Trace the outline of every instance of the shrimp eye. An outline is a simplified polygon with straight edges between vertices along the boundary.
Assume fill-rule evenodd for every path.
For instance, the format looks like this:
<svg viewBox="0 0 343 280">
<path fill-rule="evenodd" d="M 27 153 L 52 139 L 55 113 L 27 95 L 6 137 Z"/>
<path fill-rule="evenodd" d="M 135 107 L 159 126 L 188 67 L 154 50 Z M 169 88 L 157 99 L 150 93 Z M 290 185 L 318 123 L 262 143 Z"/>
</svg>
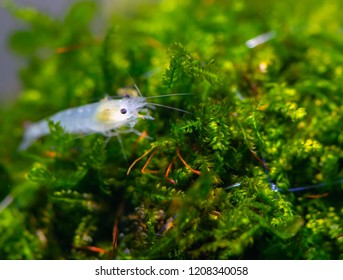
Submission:
<svg viewBox="0 0 343 280">
<path fill-rule="evenodd" d="M 123 114 L 126 114 L 127 112 L 128 111 L 124 108 L 123 108 L 119 111 Z"/>
</svg>

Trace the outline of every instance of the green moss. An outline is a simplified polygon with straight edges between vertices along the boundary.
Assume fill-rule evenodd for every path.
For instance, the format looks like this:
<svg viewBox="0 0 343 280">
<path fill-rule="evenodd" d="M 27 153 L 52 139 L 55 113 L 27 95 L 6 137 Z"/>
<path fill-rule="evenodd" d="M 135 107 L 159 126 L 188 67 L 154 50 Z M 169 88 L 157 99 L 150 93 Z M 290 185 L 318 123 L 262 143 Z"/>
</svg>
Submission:
<svg viewBox="0 0 343 280">
<path fill-rule="evenodd" d="M 12 49 L 25 57 L 27 63 L 20 73 L 23 89 L 15 103 L 0 110 L 0 245 L 0 258 L 9 259 L 315 259 L 342 259 L 343 244 L 341 167 L 343 162 L 342 113 L 342 43 L 339 1 L 293 1 L 280 2 L 271 1 L 208 1 L 182 0 L 140 5 L 133 15 L 117 14 L 110 17 L 106 35 L 92 34 L 90 25 L 97 9 L 93 1 L 83 1 L 73 5 L 63 18 L 55 18 L 35 10 L 8 4 L 9 12 L 28 23 L 27 27 L 12 34 L 9 41 Z M 121 135 L 123 149 L 116 138 L 109 140 L 96 134 L 81 137 L 66 134 L 59 123 L 49 122 L 50 135 L 38 139 L 26 152 L 17 150 L 23 134 L 25 122 L 44 119 L 61 110 L 95 101 L 132 85 L 133 79 L 144 96 L 184 92 L 193 95 L 173 96 L 153 102 L 188 110 L 191 114 L 159 108 L 150 113 L 156 120 L 140 120 L 135 128 L 148 134 L 152 138 L 138 138 L 134 133 Z M 244 43 L 251 38 L 269 31 L 275 32 L 275 37 L 250 50 Z M 320 184 L 304 191 L 304 187 Z"/>
</svg>

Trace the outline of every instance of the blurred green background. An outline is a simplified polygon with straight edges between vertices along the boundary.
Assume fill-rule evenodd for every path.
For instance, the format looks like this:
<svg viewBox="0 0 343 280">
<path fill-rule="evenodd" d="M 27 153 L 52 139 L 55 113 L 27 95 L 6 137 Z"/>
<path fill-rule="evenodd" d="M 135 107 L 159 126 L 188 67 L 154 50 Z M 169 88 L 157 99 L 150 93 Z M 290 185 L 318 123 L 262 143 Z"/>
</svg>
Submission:
<svg viewBox="0 0 343 280">
<path fill-rule="evenodd" d="M 22 88 L 16 100 L 0 108 L 0 258 L 5 259 L 343 259 L 342 190 L 342 105 L 343 73 L 341 1 L 264 1 L 176 0 L 170 1 L 127 2 L 113 6 L 110 2 L 79 1 L 69 7 L 63 15 L 57 16 L 9 1 L 2 2 L 10 15 L 25 22 L 25 26 L 13 32 L 7 40 L 11 50 L 26 61 L 18 74 Z M 67 108 L 84 105 L 133 87 L 133 81 L 146 98 L 162 94 L 187 93 L 193 94 L 152 100 L 157 103 L 187 110 L 191 115 L 158 107 L 151 112 L 155 121 L 141 120 L 135 128 L 148 134 L 152 139 L 137 137 L 134 133 L 122 135 L 124 154 L 116 138 L 107 142 L 104 136 L 96 134 L 81 137 L 65 134 L 58 124 L 51 124 L 50 135 L 39 139 L 25 151 L 17 151 L 26 126 Z M 147 163 L 149 172 L 140 171 Z M 135 162 L 130 172 L 127 176 L 128 167 Z"/>
</svg>

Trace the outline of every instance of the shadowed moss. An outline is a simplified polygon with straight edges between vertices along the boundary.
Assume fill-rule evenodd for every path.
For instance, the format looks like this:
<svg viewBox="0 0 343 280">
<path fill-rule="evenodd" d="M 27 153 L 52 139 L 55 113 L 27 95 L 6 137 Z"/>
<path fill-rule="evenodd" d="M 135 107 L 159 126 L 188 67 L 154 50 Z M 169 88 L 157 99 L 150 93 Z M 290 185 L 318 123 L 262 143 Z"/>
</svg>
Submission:
<svg viewBox="0 0 343 280">
<path fill-rule="evenodd" d="M 108 28 L 104 35 L 93 34 L 90 26 L 97 9 L 93 1 L 77 2 L 62 18 L 54 18 L 39 11 L 8 4 L 9 12 L 28 23 L 27 27 L 12 34 L 9 40 L 12 49 L 25 57 L 27 63 L 20 73 L 23 89 L 16 103 L 0 110 L 0 233 L 0 257 L 4 259 L 289 259 L 342 259 L 343 244 L 342 207 L 342 168 L 343 157 L 341 129 L 342 125 L 342 43 L 339 1 L 293 1 L 256 3 L 252 1 L 162 1 L 152 4 L 141 4 L 133 14 L 115 14 L 109 18 Z M 190 114 L 158 107 L 150 113 L 156 120 L 140 120 L 135 128 L 152 138 L 144 138 L 132 133 L 121 135 L 124 153 L 116 137 L 109 141 L 102 135 L 94 134 L 81 137 L 65 134 L 60 124 L 50 122 L 50 135 L 39 139 L 25 151 L 17 151 L 26 122 L 44 119 L 61 110 L 90 103 L 132 86 L 134 80 L 145 97 L 177 93 L 193 93 L 188 95 L 157 99 L 153 102 L 187 110 Z M 251 49 L 245 43 L 248 39 L 273 30 L 275 37 Z"/>
</svg>

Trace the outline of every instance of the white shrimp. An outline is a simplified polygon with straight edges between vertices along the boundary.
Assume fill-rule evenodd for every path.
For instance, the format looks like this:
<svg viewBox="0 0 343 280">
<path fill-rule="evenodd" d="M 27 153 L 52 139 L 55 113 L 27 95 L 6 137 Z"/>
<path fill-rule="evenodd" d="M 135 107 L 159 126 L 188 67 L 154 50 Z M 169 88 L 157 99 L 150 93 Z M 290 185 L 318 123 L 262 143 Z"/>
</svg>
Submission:
<svg viewBox="0 0 343 280">
<path fill-rule="evenodd" d="M 149 115 L 148 108 L 153 109 L 155 105 L 188 113 L 188 112 L 181 109 L 170 107 L 165 105 L 147 102 L 147 97 L 126 95 L 119 99 L 112 99 L 107 97 L 98 102 L 64 110 L 57 113 L 48 118 L 55 123 L 59 123 L 66 133 L 72 134 L 87 135 L 95 133 L 100 133 L 107 137 L 117 136 L 121 133 L 126 133 L 133 132 L 140 136 L 141 133 L 133 128 L 140 118 L 153 120 L 154 118 Z M 47 120 L 41 120 L 28 126 L 25 131 L 23 139 L 18 150 L 25 150 L 37 139 L 50 133 L 49 126 Z M 185 94 L 172 94 L 175 95 L 187 95 Z"/>
</svg>

